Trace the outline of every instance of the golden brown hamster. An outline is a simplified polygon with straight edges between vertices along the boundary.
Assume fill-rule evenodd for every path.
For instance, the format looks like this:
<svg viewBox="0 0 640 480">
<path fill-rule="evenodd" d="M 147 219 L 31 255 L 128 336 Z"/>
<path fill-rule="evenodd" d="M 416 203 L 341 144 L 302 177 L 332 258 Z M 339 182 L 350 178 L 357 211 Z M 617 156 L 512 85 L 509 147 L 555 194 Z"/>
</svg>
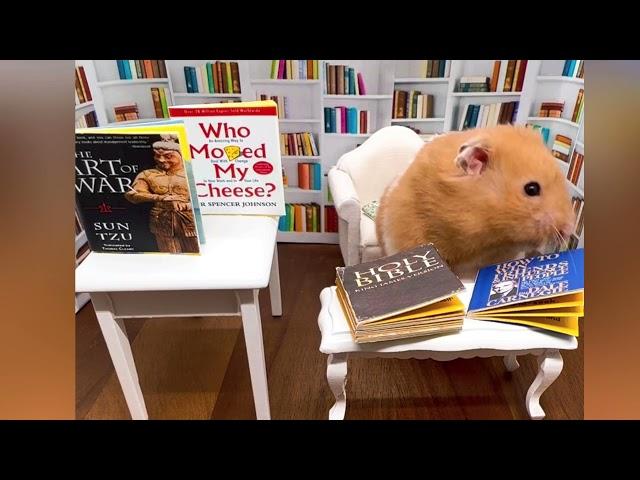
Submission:
<svg viewBox="0 0 640 480">
<path fill-rule="evenodd" d="M 548 252 L 566 243 L 574 228 L 575 219 L 564 176 L 551 153 L 545 146 L 538 131 L 520 126 L 502 125 L 494 127 L 454 132 L 437 137 L 421 149 L 409 167 L 388 186 L 381 199 L 376 219 L 377 238 L 386 256 L 426 243 L 433 243 L 443 257 L 454 270 L 480 267 L 516 258 L 524 253 L 535 251 Z"/>
</svg>

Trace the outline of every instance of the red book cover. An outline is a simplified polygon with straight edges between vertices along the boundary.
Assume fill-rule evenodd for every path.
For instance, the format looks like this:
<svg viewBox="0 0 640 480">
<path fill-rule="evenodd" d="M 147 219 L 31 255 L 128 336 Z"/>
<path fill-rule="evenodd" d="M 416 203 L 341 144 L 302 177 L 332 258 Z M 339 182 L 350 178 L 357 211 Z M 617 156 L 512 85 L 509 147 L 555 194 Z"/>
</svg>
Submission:
<svg viewBox="0 0 640 480">
<path fill-rule="evenodd" d="M 91 93 L 89 87 L 89 86 L 84 69 L 81 65 L 78 69 L 79 74 L 83 88 L 83 93 L 85 93 L 86 97 L 85 101 L 91 101 L 92 99 Z"/>
<path fill-rule="evenodd" d="M 299 188 L 304 189 L 310 189 L 310 180 L 309 163 L 298 163 L 298 184 Z"/>
<path fill-rule="evenodd" d="M 520 68 L 518 72 L 518 78 L 517 78 L 515 91 L 520 92 L 522 91 L 523 84 L 528 60 L 521 60 L 521 63 Z"/>
</svg>

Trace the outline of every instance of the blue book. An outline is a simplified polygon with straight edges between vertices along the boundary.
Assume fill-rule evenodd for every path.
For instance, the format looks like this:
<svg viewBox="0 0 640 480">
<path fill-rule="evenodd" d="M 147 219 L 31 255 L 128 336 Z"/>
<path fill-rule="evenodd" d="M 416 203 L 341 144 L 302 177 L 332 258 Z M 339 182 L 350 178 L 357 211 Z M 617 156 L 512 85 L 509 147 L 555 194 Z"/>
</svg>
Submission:
<svg viewBox="0 0 640 480">
<path fill-rule="evenodd" d="M 117 65 L 119 77 L 122 81 L 122 79 L 126 79 L 125 73 L 124 71 L 123 60 L 117 60 Z"/>
<path fill-rule="evenodd" d="M 193 91 L 193 87 L 191 82 L 191 78 L 189 68 L 191 67 L 185 66 L 184 65 L 184 69 L 185 81 L 187 93 L 194 93 Z"/>
<path fill-rule="evenodd" d="M 330 111 L 330 133 L 337 133 L 336 130 L 336 108 L 331 108 Z"/>
<path fill-rule="evenodd" d="M 439 67 L 438 77 L 444 77 L 445 75 L 445 70 L 446 60 L 440 60 Z"/>
<path fill-rule="evenodd" d="M 324 107 L 324 123 L 325 133 L 332 133 L 331 124 L 331 110 L 333 110 L 329 107 Z"/>
<path fill-rule="evenodd" d="M 318 163 L 312 163 L 311 166 L 313 169 L 313 176 L 312 174 L 313 182 L 312 189 L 317 190 L 321 190 L 321 175 L 322 177 L 321 169 L 321 165 Z"/>
<path fill-rule="evenodd" d="M 470 110 L 473 109 L 471 113 L 471 119 L 470 117 L 469 127 L 471 128 L 475 128 L 477 123 L 480 107 L 480 105 L 473 105 L 469 107 Z"/>
<path fill-rule="evenodd" d="M 555 253 L 539 255 L 488 266 L 478 272 L 467 314 L 467 318 L 520 324 L 540 328 L 578 337 L 578 318 L 584 316 L 584 248 Z"/>
<path fill-rule="evenodd" d="M 347 111 L 347 133 L 354 134 L 358 133 L 357 129 L 358 111 L 356 107 L 350 107 Z"/>
<path fill-rule="evenodd" d="M 286 224 L 287 220 L 287 216 L 285 215 L 279 217 L 278 230 L 283 231 L 287 231 Z"/>
<path fill-rule="evenodd" d="M 353 68 L 349 68 L 349 94 L 354 95 L 356 94 L 356 80 L 355 71 Z"/>
<path fill-rule="evenodd" d="M 132 79 L 132 76 L 130 68 L 130 64 L 128 60 L 122 60 L 122 64 L 124 72 L 124 79 Z"/>
<path fill-rule="evenodd" d="M 566 59 L 563 67 L 562 76 L 567 76 L 568 69 L 570 61 Z"/>
<path fill-rule="evenodd" d="M 191 81 L 192 87 L 192 92 L 195 93 L 200 93 L 198 87 L 198 86 L 195 67 L 188 67 L 189 69 L 189 73 Z"/>
</svg>

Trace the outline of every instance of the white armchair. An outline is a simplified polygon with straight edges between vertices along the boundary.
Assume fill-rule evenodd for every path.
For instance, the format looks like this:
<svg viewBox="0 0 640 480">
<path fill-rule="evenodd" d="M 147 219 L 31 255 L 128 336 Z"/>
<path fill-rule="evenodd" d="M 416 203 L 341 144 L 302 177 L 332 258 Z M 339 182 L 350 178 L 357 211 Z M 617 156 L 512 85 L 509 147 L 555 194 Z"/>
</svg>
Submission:
<svg viewBox="0 0 640 480">
<path fill-rule="evenodd" d="M 377 239 L 374 221 L 362 214 L 361 207 L 371 201 L 380 199 L 387 185 L 410 164 L 419 150 L 425 143 L 412 129 L 400 126 L 389 126 L 378 130 L 361 145 L 355 149 L 341 156 L 336 165 L 328 172 L 328 183 L 339 218 L 339 242 L 345 265 L 351 265 L 376 259 L 383 255 Z"/>
</svg>

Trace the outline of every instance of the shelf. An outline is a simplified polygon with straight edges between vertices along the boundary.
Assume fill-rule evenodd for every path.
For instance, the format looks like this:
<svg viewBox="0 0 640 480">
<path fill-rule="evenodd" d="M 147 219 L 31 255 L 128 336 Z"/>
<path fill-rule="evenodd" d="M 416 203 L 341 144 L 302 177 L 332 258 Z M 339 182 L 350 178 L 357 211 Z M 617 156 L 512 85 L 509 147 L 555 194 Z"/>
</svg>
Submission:
<svg viewBox="0 0 640 480">
<path fill-rule="evenodd" d="M 449 82 L 449 78 L 445 77 L 424 78 L 416 77 L 402 77 L 400 78 L 395 78 L 393 83 L 400 84 L 417 84 L 436 83 L 440 83 L 444 84 Z"/>
<path fill-rule="evenodd" d="M 563 76 L 538 75 L 537 80 L 543 82 L 559 82 L 574 83 L 584 85 L 584 78 L 579 78 Z"/>
<path fill-rule="evenodd" d="M 573 190 L 577 193 L 582 197 L 584 198 L 584 192 L 581 188 L 574 184 L 568 179 L 567 180 L 567 181 Z"/>
<path fill-rule="evenodd" d="M 299 85 L 312 85 L 319 84 L 321 80 L 309 80 L 301 79 L 303 80 L 274 79 L 254 79 L 249 82 L 253 84 L 276 84 Z"/>
<path fill-rule="evenodd" d="M 391 95 L 342 95 L 330 94 L 326 94 L 322 97 L 326 99 L 345 100 L 376 100 L 391 99 L 394 97 Z"/>
<path fill-rule="evenodd" d="M 285 193 L 304 194 L 317 194 L 322 193 L 322 190 L 304 189 L 303 189 L 296 187 L 284 187 L 284 188 Z"/>
<path fill-rule="evenodd" d="M 286 160 L 301 160 L 299 159 L 306 160 L 320 160 L 322 156 L 318 156 L 290 155 L 281 155 L 281 159 Z"/>
<path fill-rule="evenodd" d="M 77 111 L 91 107 L 93 107 L 94 103 L 93 101 L 89 101 L 75 106 L 75 111 Z"/>
<path fill-rule="evenodd" d="M 304 243 L 320 243 L 337 244 L 339 240 L 338 233 L 316 232 L 291 232 L 277 231 L 277 242 Z"/>
<path fill-rule="evenodd" d="M 579 124 L 563 118 L 549 117 L 530 117 L 529 116 L 528 121 L 543 122 L 552 122 L 569 125 L 570 126 L 574 128 L 579 128 Z"/>
<path fill-rule="evenodd" d="M 321 119 L 290 119 L 287 118 L 283 119 L 279 119 L 280 124 L 281 123 L 321 123 Z"/>
<path fill-rule="evenodd" d="M 236 94 L 224 93 L 174 93 L 173 96 L 177 98 L 183 97 L 200 98 L 241 98 L 241 93 Z"/>
<path fill-rule="evenodd" d="M 405 119 L 393 119 L 392 118 L 391 123 L 440 123 L 444 122 L 444 118 L 407 118 Z"/>
<path fill-rule="evenodd" d="M 521 96 L 522 92 L 452 92 L 450 96 L 459 97 L 510 97 Z"/>
<path fill-rule="evenodd" d="M 350 138 L 348 137 L 355 138 L 364 138 L 368 137 L 372 135 L 371 133 L 363 134 L 354 134 L 334 133 L 324 133 L 325 136 L 332 137 L 341 137 Z"/>
<path fill-rule="evenodd" d="M 109 81 L 97 82 L 97 86 L 102 88 L 106 87 L 130 85 L 142 85 L 147 84 L 168 83 L 168 78 L 148 78 L 146 79 L 117 80 Z"/>
</svg>

